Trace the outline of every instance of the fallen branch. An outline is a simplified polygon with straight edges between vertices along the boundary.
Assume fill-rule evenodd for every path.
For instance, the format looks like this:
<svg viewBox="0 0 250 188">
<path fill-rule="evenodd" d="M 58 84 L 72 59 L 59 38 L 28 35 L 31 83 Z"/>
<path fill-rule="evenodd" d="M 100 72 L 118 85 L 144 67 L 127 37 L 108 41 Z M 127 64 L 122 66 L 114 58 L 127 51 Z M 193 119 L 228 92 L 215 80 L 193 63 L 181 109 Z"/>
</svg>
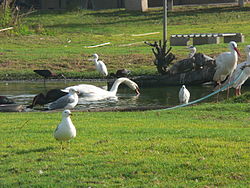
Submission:
<svg viewBox="0 0 250 188">
<path fill-rule="evenodd" d="M 133 34 L 130 36 L 144 36 L 148 35 L 159 34 L 161 32 L 151 32 L 153 33 L 149 33 L 139 34 Z"/>
<path fill-rule="evenodd" d="M 8 30 L 14 29 L 14 27 L 10 27 L 8 28 L 0 29 L 0 32 Z"/>
<path fill-rule="evenodd" d="M 85 46 L 85 48 L 92 48 L 99 47 L 111 44 L 111 42 L 106 42 L 108 43 L 104 43 L 92 46 Z"/>
<path fill-rule="evenodd" d="M 128 44 L 124 44 L 118 46 L 120 47 L 123 47 L 135 45 L 144 43 L 143 42 L 142 40 L 141 42 L 137 42 Z"/>
</svg>

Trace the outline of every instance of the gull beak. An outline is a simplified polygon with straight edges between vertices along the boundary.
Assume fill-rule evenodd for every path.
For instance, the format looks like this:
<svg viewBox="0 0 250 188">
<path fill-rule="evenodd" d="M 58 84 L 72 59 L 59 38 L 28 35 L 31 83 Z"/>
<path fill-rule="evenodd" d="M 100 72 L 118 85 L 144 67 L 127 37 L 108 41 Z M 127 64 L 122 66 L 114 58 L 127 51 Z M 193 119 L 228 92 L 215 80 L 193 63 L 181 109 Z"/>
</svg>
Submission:
<svg viewBox="0 0 250 188">
<path fill-rule="evenodd" d="M 237 53 L 240 57 L 241 56 L 239 50 L 238 49 L 234 47 L 234 49 Z"/>
</svg>

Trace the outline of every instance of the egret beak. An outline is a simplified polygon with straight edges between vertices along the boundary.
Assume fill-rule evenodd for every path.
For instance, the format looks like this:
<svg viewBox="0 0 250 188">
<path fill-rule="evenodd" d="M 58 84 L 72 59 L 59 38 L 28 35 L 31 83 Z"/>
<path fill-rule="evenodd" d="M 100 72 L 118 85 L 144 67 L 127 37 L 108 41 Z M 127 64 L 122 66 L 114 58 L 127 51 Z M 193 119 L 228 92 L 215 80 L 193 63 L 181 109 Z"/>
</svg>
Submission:
<svg viewBox="0 0 250 188">
<path fill-rule="evenodd" d="M 68 115 L 73 116 L 73 114 L 71 113 Z"/>
<path fill-rule="evenodd" d="M 238 49 L 234 47 L 234 50 L 237 52 L 238 56 L 241 56 L 239 50 Z"/>
<path fill-rule="evenodd" d="M 62 73 L 61 76 L 65 79 L 67 79 Z"/>
</svg>

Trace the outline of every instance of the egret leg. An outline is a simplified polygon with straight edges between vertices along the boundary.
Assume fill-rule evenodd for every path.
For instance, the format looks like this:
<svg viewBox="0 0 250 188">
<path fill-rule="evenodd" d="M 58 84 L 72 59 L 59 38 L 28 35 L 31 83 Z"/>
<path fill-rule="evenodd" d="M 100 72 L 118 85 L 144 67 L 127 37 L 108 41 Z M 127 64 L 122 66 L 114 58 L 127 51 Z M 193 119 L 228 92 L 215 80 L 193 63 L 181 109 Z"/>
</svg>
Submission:
<svg viewBox="0 0 250 188">
<path fill-rule="evenodd" d="M 218 90 L 220 90 L 221 86 L 221 84 L 222 83 L 218 82 L 217 83 L 219 86 Z M 220 91 L 217 95 L 217 102 L 219 102 L 219 95 Z"/>
<path fill-rule="evenodd" d="M 228 87 L 227 90 L 227 100 L 229 97 L 230 91 L 230 87 Z M 231 78 L 231 74 L 228 79 L 229 79 L 230 83 L 232 81 Z"/>
<path fill-rule="evenodd" d="M 236 96 L 240 95 L 237 93 L 239 92 L 237 88 L 235 90 L 235 96 Z"/>
<path fill-rule="evenodd" d="M 227 100 L 229 98 L 230 90 L 229 91 L 230 88 L 228 86 L 227 91 Z"/>
</svg>

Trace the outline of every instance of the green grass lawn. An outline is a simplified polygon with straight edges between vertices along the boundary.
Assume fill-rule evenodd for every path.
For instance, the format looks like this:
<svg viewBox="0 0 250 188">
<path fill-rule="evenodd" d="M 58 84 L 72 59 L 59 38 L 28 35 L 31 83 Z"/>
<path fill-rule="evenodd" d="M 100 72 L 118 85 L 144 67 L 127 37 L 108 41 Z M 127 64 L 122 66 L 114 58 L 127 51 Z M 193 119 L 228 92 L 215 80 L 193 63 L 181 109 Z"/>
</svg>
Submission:
<svg viewBox="0 0 250 188">
<path fill-rule="evenodd" d="M 69 143 L 64 143 L 65 150 L 60 150 L 60 143 L 53 138 L 53 131 L 60 122 L 61 118 L 61 112 L 0 113 L 1 124 L 0 129 L 0 187 L 176 187 L 248 187 L 250 183 L 250 152 L 249 101 L 244 96 L 232 99 L 226 103 L 210 104 L 204 104 L 167 111 L 123 112 L 73 112 L 72 120 L 77 130 L 77 136 Z M 32 70 L 42 68 L 50 69 L 56 72 L 63 72 L 68 77 L 84 78 L 97 76 L 92 62 L 87 61 L 89 55 L 97 52 L 106 63 L 110 72 L 120 68 L 127 68 L 132 70 L 134 74 L 156 74 L 156 69 L 152 63 L 153 57 L 150 47 L 144 45 L 141 41 L 156 41 L 162 38 L 162 9 L 151 9 L 147 13 L 129 12 L 122 9 L 91 11 L 86 10 L 76 11 L 39 11 L 25 19 L 25 26 L 20 36 L 9 33 L 0 33 L 0 79 L 23 79 L 36 78 Z M 178 7 L 168 15 L 168 36 L 172 34 L 210 32 L 243 32 L 246 42 L 238 44 L 241 52 L 250 41 L 250 28 L 249 24 L 250 6 L 243 8 L 228 6 L 205 6 L 201 7 Z M 227 44 L 222 43 L 217 45 L 207 45 L 197 46 L 199 52 L 212 56 L 226 50 Z M 185 47 L 174 47 L 172 51 L 176 54 L 179 59 L 185 57 L 188 53 Z M 83 47 L 90 45 L 98 44 L 111 41 L 111 45 L 93 49 Z M 159 34 L 133 38 L 132 34 L 159 32 Z M 131 43 L 136 43 L 130 46 L 120 46 Z M 68 43 L 69 38 L 72 42 Z"/>
<path fill-rule="evenodd" d="M 153 63 L 154 58 L 150 47 L 144 44 L 143 41 L 148 41 L 152 42 L 162 39 L 162 9 L 154 8 L 144 13 L 129 11 L 122 9 L 91 11 L 87 10 L 69 11 L 39 11 L 24 18 L 24 26 L 21 30 L 21 34 L 17 35 L 8 32 L 0 33 L 1 40 L 0 47 L 0 79 L 22 79 L 37 78 L 32 69 L 49 69 L 59 73 L 63 72 L 67 77 L 88 78 L 98 76 L 94 67 L 93 62 L 88 61 L 90 55 L 97 52 L 107 65 L 109 72 L 113 72 L 118 69 L 125 68 L 130 69 L 134 75 L 147 74 L 156 74 L 156 69 Z M 210 32 L 214 33 L 225 32 L 242 32 L 245 36 L 245 43 L 240 43 L 238 48 L 242 51 L 243 57 L 239 60 L 244 62 L 245 58 L 243 50 L 250 40 L 250 28 L 249 24 L 250 10 L 249 4 L 243 8 L 235 6 L 224 5 L 222 6 L 212 6 L 176 7 L 173 11 L 168 13 L 168 38 L 171 34 L 200 33 L 205 33 Z M 204 53 L 213 57 L 222 52 L 227 50 L 227 44 L 221 43 L 219 44 L 203 45 L 197 46 L 198 52 Z M 177 56 L 179 60 L 186 57 L 189 51 L 184 47 L 173 47 L 172 52 Z M 111 44 L 104 47 L 94 48 L 85 48 L 85 46 L 100 44 L 100 43 L 111 42 Z M 134 34 L 151 33 L 152 32 L 161 32 L 157 34 L 145 36 L 131 36 Z M 129 46 L 123 46 L 127 44 L 133 44 Z M 70 39 L 71 43 L 66 42 Z"/>
<path fill-rule="evenodd" d="M 249 103 L 222 103 L 220 104 L 210 104 L 181 108 L 177 110 L 165 111 L 125 112 L 99 112 L 95 113 L 85 112 L 73 112 L 72 120 L 77 129 L 77 136 L 68 144 L 64 142 L 64 150 L 60 150 L 60 143 L 53 138 L 53 132 L 61 118 L 61 112 L 0 113 L 1 123 L 0 136 L 0 158 L 1 162 L 0 171 L 0 187 L 75 187 L 79 186 L 88 187 L 219 187 L 248 187 L 250 182 L 250 152 Z"/>
</svg>

